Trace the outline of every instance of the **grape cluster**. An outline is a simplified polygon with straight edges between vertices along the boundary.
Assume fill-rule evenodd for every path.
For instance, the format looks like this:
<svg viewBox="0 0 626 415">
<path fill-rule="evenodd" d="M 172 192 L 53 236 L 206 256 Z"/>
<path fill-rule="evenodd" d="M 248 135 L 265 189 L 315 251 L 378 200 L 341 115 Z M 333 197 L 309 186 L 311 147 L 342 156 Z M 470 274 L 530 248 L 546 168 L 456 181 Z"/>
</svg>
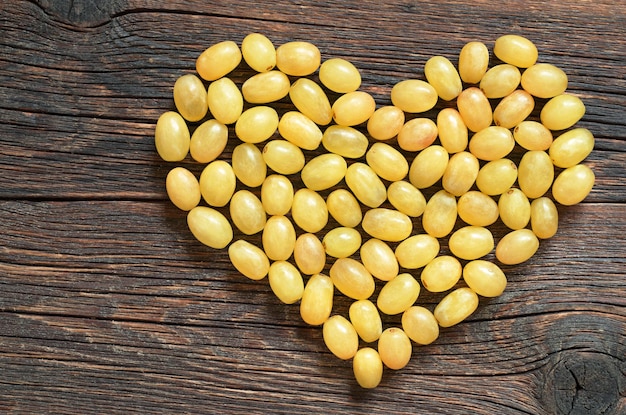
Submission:
<svg viewBox="0 0 626 415">
<path fill-rule="evenodd" d="M 196 74 L 182 75 L 172 87 L 176 110 L 162 113 L 155 128 L 156 150 L 163 160 L 177 163 L 189 157 L 204 166 L 199 178 L 183 166 L 174 167 L 166 177 L 166 191 L 173 204 L 187 213 L 188 228 L 199 241 L 214 249 L 227 248 L 231 263 L 240 273 L 255 281 L 266 278 L 279 300 L 287 304 L 299 303 L 302 320 L 310 325 L 323 325 L 323 339 L 329 350 L 340 359 L 352 359 L 355 378 L 364 389 L 378 386 L 385 366 L 396 371 L 409 363 L 414 345 L 428 345 L 439 337 L 439 328 L 456 325 L 477 310 L 480 297 L 496 297 L 506 289 L 507 279 L 499 265 L 484 258 L 493 251 L 500 264 L 520 264 L 535 255 L 541 239 L 553 237 L 558 227 L 557 204 L 572 205 L 581 202 L 592 189 L 595 174 L 583 162 L 593 149 L 595 139 L 588 129 L 574 127 L 586 112 L 583 102 L 567 91 L 567 75 L 555 65 L 538 62 L 538 50 L 530 40 L 516 34 L 497 38 L 492 51 L 499 63 L 489 68 L 489 50 L 483 42 L 469 42 L 460 50 L 457 67 L 446 56 L 432 56 L 424 65 L 425 80 L 408 78 L 392 86 L 389 103 L 378 107 L 373 95 L 361 90 L 361 74 L 350 61 L 334 58 L 322 61 L 319 49 L 309 42 L 295 41 L 276 47 L 265 35 L 254 33 L 245 37 L 240 47 L 230 40 L 210 46 L 196 60 Z M 255 73 L 239 86 L 227 77 L 243 60 Z M 444 295 L 433 311 L 417 303 L 421 289 Z M 332 312 L 336 291 L 353 300 L 347 316 Z M 511 230 L 496 242 L 489 227 L 499 219 Z M 384 327 L 383 315 L 401 315 L 401 327 Z M 424 115 L 440 101 L 451 102 L 432 119 Z M 230 161 L 219 158 L 230 140 L 237 140 Z M 524 153 L 518 163 L 508 158 L 516 147 Z M 443 188 L 426 198 L 423 191 L 438 183 Z M 261 234 L 260 246 L 246 240 L 246 235 Z M 441 253 L 439 238 L 447 238 L 449 254 Z M 319 236 L 331 218 L 339 225 Z M 529 118 L 543 99 L 538 121 Z M 312 153 L 321 147 L 326 151 L 313 157 Z M 294 106 L 284 112 L 285 102 Z"/>
</svg>

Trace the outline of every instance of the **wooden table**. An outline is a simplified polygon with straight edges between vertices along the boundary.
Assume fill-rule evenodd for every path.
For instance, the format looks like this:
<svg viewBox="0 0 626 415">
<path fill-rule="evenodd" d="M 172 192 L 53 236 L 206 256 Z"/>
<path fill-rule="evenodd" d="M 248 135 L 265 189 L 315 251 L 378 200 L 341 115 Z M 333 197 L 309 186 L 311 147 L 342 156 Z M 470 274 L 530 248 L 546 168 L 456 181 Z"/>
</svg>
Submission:
<svg viewBox="0 0 626 415">
<path fill-rule="evenodd" d="M 0 5 L 0 219 L 3 229 L 0 239 L 0 412 L 14 414 L 231 413 L 608 414 L 626 413 L 626 184 L 626 10 L 612 1 L 514 1 L 503 4 L 480 1 L 411 2 L 405 1 L 286 2 L 110 1 L 15 0 Z M 578 125 L 590 129 L 596 137 L 595 149 L 586 162 L 596 172 L 596 186 L 583 204 L 560 209 L 559 234 L 542 243 L 535 257 L 522 265 L 505 267 L 509 284 L 502 297 L 482 300 L 477 312 L 461 325 L 443 330 L 435 344 L 415 348 L 410 365 L 397 372 L 386 370 L 379 388 L 364 391 L 354 381 L 350 362 L 337 360 L 324 346 L 321 329 L 301 323 L 297 305 L 285 306 L 275 298 L 266 281 L 250 281 L 236 272 L 224 250 L 213 250 L 196 242 L 186 227 L 185 214 L 168 202 L 163 180 L 173 164 L 159 160 L 152 138 L 157 117 L 173 107 L 172 87 L 177 77 L 194 71 L 195 58 L 207 47 L 223 39 L 239 42 L 252 31 L 264 33 L 278 45 L 291 40 L 307 40 L 317 45 L 324 56 L 350 59 L 363 73 L 363 89 L 373 94 L 379 105 L 389 104 L 390 86 L 405 78 L 423 79 L 423 64 L 432 55 L 443 55 L 455 62 L 464 43 L 478 39 L 491 47 L 498 36 L 512 32 L 529 37 L 538 46 L 541 61 L 559 65 L 569 76 L 569 91 L 582 98 L 588 110 Z M 418 302 L 432 308 L 436 297 L 424 293 Z M 335 309 L 344 312 L 349 302 L 338 296 Z M 199 173 L 201 166 L 190 161 L 182 164 Z M 505 227 L 500 223 L 493 232 L 501 236 Z M 245 71 L 233 75 L 240 82 Z"/>
</svg>

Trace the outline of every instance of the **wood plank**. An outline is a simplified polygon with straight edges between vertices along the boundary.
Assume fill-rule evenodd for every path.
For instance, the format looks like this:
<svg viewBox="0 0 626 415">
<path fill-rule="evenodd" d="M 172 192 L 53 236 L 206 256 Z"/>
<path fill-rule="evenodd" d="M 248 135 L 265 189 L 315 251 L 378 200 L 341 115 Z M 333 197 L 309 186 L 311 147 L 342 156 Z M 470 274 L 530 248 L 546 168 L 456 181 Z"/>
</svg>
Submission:
<svg viewBox="0 0 626 415">
<path fill-rule="evenodd" d="M 626 232 L 626 122 L 623 115 L 626 96 L 626 12 L 610 1 L 572 2 L 513 1 L 504 6 L 485 1 L 406 2 L 402 1 L 274 2 L 255 5 L 239 0 L 224 2 L 135 0 L 114 2 L 39 0 L 0 3 L 0 224 L 0 413 L 114 414 L 145 413 L 389 413 L 626 414 Z M 169 203 L 162 183 L 172 164 L 158 160 L 152 136 L 158 115 L 172 107 L 172 86 L 179 75 L 193 71 L 196 56 L 209 45 L 227 38 L 240 42 L 251 30 L 267 34 L 277 45 L 290 40 L 308 40 L 318 45 L 324 57 L 345 57 L 362 69 L 363 89 L 373 94 L 379 105 L 388 104 L 391 85 L 406 78 L 422 78 L 425 60 L 439 53 L 456 62 L 459 49 L 468 41 L 481 40 L 491 47 L 497 35 L 513 32 L 526 35 L 538 45 L 541 60 L 562 67 L 570 77 L 569 90 L 583 98 L 588 110 L 579 125 L 592 130 L 597 146 L 586 162 L 594 169 L 597 185 L 583 204 L 560 209 L 560 229 L 527 263 L 505 267 L 509 286 L 501 297 L 482 301 L 478 311 L 460 326 L 446 329 L 433 345 L 415 347 L 411 363 L 401 371 L 386 370 L 381 386 L 368 392 L 355 385 L 350 361 L 339 361 L 326 350 L 320 328 L 301 323 L 297 306 L 280 305 L 266 281 L 250 281 L 236 272 L 224 252 L 202 246 L 188 232 L 184 214 Z M 419 302 L 431 309 L 442 296 L 421 292 Z M 351 301 L 336 295 L 335 311 L 345 314 Z M 240 84 L 252 73 L 244 67 L 231 75 Z M 186 159 L 182 164 L 199 174 L 203 166 Z M 497 239 L 507 231 L 499 221 L 493 229 Z M 442 103 L 425 115 L 431 117 L 448 104 Z M 235 146 L 233 140 L 222 155 L 227 159 Z M 397 316 L 388 318 L 388 324 L 400 324 Z M 259 244 L 259 235 L 245 238 Z M 444 238 L 441 253 L 449 252 Z"/>
</svg>

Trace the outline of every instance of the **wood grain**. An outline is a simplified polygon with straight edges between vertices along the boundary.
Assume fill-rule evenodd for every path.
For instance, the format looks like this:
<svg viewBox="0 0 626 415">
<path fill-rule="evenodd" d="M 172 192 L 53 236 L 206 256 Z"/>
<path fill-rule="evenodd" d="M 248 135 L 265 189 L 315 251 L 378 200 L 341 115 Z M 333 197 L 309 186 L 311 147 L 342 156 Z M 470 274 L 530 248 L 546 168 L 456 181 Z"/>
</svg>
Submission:
<svg viewBox="0 0 626 415">
<path fill-rule="evenodd" d="M 626 414 L 626 191 L 624 167 L 626 163 L 626 12 L 609 1 L 579 2 L 512 1 L 503 6 L 484 1 L 412 2 L 408 1 L 276 2 L 271 3 L 132 0 L 111 2 L 38 0 L 5 2 L 0 5 L 0 215 L 3 231 L 0 237 L 0 412 L 9 414 L 162 413 L 265 413 L 584 414 Z M 364 391 L 354 382 L 350 362 L 339 361 L 325 349 L 320 329 L 302 324 L 297 307 L 280 304 L 265 281 L 250 281 L 236 272 L 224 251 L 213 250 L 195 241 L 186 226 L 185 215 L 168 202 L 163 183 L 171 164 L 160 161 L 152 143 L 157 116 L 173 107 L 172 88 L 176 77 L 193 71 L 196 56 L 209 45 L 228 38 L 239 42 L 251 31 L 263 32 L 277 44 L 296 39 L 314 42 L 325 56 L 350 59 L 363 73 L 363 89 L 373 94 L 380 106 L 388 103 L 391 86 L 402 79 L 423 77 L 422 67 L 429 56 L 441 54 L 456 62 L 459 50 L 467 41 L 480 40 L 491 46 L 498 35 L 514 32 L 526 35 L 538 45 L 541 60 L 561 66 L 569 76 L 569 90 L 581 97 L 588 109 L 580 125 L 592 130 L 597 146 L 586 162 L 596 173 L 595 189 L 582 204 L 560 209 L 559 233 L 543 243 L 531 262 L 505 268 L 508 288 L 498 299 L 482 300 L 478 311 L 462 324 L 444 331 L 434 345 L 415 347 L 412 362 L 399 372 L 387 370 L 378 389 Z M 431 308 L 441 296 L 423 292 L 419 302 Z M 349 301 L 336 295 L 336 312 L 346 312 Z M 243 67 L 232 74 L 239 84 L 251 73 Z M 184 165 L 198 174 L 202 166 L 187 160 Z M 499 221 L 493 232 L 499 238 L 506 230 Z M 234 146 L 231 142 L 223 155 L 228 158 Z M 430 116 L 447 104 L 440 103 Z"/>
</svg>

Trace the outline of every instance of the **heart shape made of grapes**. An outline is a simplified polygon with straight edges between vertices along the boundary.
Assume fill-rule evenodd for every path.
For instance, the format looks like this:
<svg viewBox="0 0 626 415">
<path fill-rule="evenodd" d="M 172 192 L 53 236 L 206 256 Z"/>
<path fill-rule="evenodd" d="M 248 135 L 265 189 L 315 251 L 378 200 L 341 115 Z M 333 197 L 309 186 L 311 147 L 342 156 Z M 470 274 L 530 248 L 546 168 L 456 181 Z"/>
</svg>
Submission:
<svg viewBox="0 0 626 415">
<path fill-rule="evenodd" d="M 390 102 L 378 107 L 375 98 L 361 88 L 361 74 L 353 64 L 339 57 L 322 61 L 319 49 L 309 42 L 291 41 L 276 48 L 266 36 L 252 32 L 238 45 L 232 41 L 219 42 L 205 50 L 196 60 L 196 74 L 183 74 L 172 87 L 175 108 L 160 115 L 155 132 L 155 146 L 162 159 L 174 163 L 189 159 L 202 167 L 199 177 L 183 166 L 172 167 L 166 178 L 166 190 L 172 203 L 186 213 L 189 229 L 200 242 L 214 249 L 226 248 L 234 268 L 253 281 L 268 278 L 271 289 L 284 304 L 299 303 L 301 318 L 308 324 L 322 326 L 324 343 L 340 359 L 352 359 L 355 378 L 364 389 L 378 386 L 385 367 L 398 370 L 409 364 L 414 344 L 427 345 L 438 339 L 440 327 L 451 327 L 468 318 L 478 307 L 480 297 L 496 297 L 504 291 L 508 280 L 498 264 L 516 265 L 533 257 L 541 240 L 554 236 L 558 228 L 558 205 L 574 205 L 590 193 L 595 180 L 592 170 L 582 163 L 593 149 L 594 137 L 588 129 L 574 127 L 586 111 L 581 99 L 567 92 L 567 75 L 553 64 L 537 63 L 538 51 L 531 41 L 515 34 L 498 37 L 492 49 L 497 62 L 489 68 L 490 52 L 483 42 L 469 42 L 459 51 L 457 67 L 445 56 L 433 56 L 424 65 L 425 80 L 415 78 L 397 82 L 390 91 Z M 442 295 L 434 310 L 418 303 L 422 290 Z M 332 313 L 335 294 L 342 294 L 352 301 L 347 313 Z M 497 241 L 489 227 L 499 220 L 510 230 Z M 247 71 L 252 73 L 239 87 L 228 75 L 240 76 Z M 399 316 L 397 324 L 387 327 L 386 316 Z M 230 161 L 222 155 L 227 145 L 233 148 Z M 261 243 L 250 242 L 249 236 L 261 234 Z"/>
</svg>

